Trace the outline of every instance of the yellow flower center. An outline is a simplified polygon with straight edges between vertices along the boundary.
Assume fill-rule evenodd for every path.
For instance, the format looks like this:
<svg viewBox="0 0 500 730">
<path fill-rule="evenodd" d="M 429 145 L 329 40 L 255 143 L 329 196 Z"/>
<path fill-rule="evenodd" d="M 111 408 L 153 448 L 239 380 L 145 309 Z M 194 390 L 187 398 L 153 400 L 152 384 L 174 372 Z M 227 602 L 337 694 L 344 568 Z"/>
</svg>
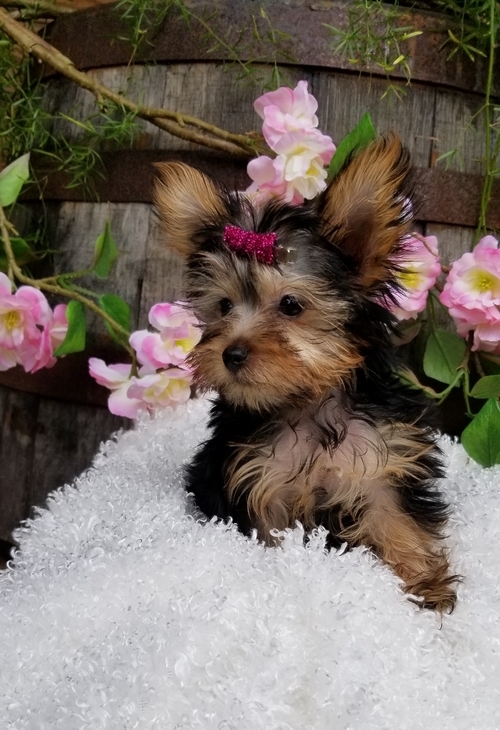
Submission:
<svg viewBox="0 0 500 730">
<path fill-rule="evenodd" d="M 422 275 L 414 271 L 408 270 L 399 274 L 399 278 L 404 287 L 408 289 L 415 289 L 422 280 Z"/>
<path fill-rule="evenodd" d="M 18 324 L 20 320 L 20 314 L 16 311 L 11 311 L 4 315 L 4 319 L 6 326 L 9 331 L 13 330 Z"/>
<path fill-rule="evenodd" d="M 488 271 L 477 269 L 471 273 L 471 284 L 478 292 L 482 294 L 490 290 L 495 297 L 500 293 L 500 280 Z"/>
</svg>

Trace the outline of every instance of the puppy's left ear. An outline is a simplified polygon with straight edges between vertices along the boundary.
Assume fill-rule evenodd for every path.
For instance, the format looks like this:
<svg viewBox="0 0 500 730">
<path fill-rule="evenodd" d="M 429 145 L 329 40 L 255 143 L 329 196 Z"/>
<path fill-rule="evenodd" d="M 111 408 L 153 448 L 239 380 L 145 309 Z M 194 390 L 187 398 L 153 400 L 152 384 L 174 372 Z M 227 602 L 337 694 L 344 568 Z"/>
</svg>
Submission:
<svg viewBox="0 0 500 730">
<path fill-rule="evenodd" d="M 155 164 L 157 175 L 154 192 L 154 200 L 166 238 L 166 245 L 185 259 L 198 248 L 197 234 L 200 230 L 213 224 L 219 218 L 227 214 L 227 205 L 222 187 L 202 172 L 181 162 Z"/>
<path fill-rule="evenodd" d="M 401 240 L 407 231 L 412 208 L 409 196 L 408 183 L 411 170 L 409 155 L 396 135 L 387 135 L 374 142 L 356 156 L 344 167 L 319 199 L 317 211 L 321 219 L 322 233 L 330 242 L 338 246 L 355 264 L 357 281 L 365 290 L 377 290 L 392 279 L 394 272 L 394 256 L 398 253 Z"/>
</svg>

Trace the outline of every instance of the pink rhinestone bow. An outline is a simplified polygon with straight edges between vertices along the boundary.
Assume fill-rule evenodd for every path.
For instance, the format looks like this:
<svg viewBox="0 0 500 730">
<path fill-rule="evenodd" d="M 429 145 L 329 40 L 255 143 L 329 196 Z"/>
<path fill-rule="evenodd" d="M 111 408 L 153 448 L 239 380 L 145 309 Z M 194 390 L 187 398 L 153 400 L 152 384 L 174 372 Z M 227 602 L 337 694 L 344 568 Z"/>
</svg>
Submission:
<svg viewBox="0 0 500 730">
<path fill-rule="evenodd" d="M 223 241 L 230 249 L 239 254 L 245 254 L 254 255 L 260 263 L 271 264 L 275 261 L 275 251 L 274 247 L 277 235 L 276 233 L 258 233 L 244 230 L 235 226 L 229 225 L 225 227 Z"/>
</svg>

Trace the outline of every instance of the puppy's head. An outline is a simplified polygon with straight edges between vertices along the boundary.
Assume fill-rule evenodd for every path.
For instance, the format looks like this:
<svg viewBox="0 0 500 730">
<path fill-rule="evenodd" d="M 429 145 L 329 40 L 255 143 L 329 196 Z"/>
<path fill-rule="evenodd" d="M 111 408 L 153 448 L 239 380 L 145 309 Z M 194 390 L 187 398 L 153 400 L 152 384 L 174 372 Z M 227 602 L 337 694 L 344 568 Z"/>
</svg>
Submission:
<svg viewBox="0 0 500 730">
<path fill-rule="evenodd" d="M 187 296 L 203 326 L 203 337 L 190 356 L 198 387 L 217 390 L 228 402 L 256 410 L 276 408 L 320 398 L 331 390 L 346 387 L 378 338 L 382 347 L 387 346 L 390 315 L 376 302 L 391 293 L 394 282 L 394 260 L 406 231 L 409 206 L 405 187 L 409 171 L 408 156 L 397 138 L 390 136 L 378 140 L 349 162 L 314 205 L 292 206 L 276 200 L 256 206 L 247 195 L 231 193 L 200 172 L 180 163 L 159 164 L 156 203 L 169 247 L 185 258 L 187 269 Z M 268 234 L 272 234 L 273 252 L 269 263 L 258 252 L 261 240 L 270 243 Z M 236 245 L 227 231 L 236 235 Z"/>
</svg>

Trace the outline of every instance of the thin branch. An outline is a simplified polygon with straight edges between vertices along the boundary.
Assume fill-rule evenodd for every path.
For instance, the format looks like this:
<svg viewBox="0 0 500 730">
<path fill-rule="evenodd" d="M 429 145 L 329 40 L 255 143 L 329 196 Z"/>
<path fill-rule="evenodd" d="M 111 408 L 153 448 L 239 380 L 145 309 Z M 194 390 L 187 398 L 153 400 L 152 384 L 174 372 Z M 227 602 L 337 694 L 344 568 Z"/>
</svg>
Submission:
<svg viewBox="0 0 500 730">
<path fill-rule="evenodd" d="M 33 279 L 25 275 L 16 262 L 11 243 L 8 231 L 8 222 L 3 209 L 0 205 L 0 230 L 8 262 L 9 270 L 19 282 L 33 287 L 39 290 L 44 291 L 78 301 L 106 321 L 114 331 L 118 333 L 124 338 L 123 347 L 134 357 L 134 353 L 132 349 L 128 344 L 128 340 L 130 333 L 118 323 L 102 309 L 89 298 L 76 291 L 62 287 L 55 283 L 51 283 L 51 278 L 41 279 Z M 56 276 L 53 280 L 56 282 Z"/>
<path fill-rule="evenodd" d="M 500 144 L 500 135 L 497 134 L 497 140 L 492 153 L 492 131 L 491 114 L 492 108 L 491 97 L 493 86 L 495 57 L 496 49 L 496 0 L 490 0 L 489 33 L 488 73 L 487 80 L 485 98 L 485 121 L 484 125 L 485 133 L 485 161 L 486 173 L 483 185 L 481 201 L 480 218 L 476 229 L 475 240 L 476 244 L 480 237 L 487 230 L 486 217 L 487 211 L 491 198 L 494 176 L 494 169 Z"/>
<path fill-rule="evenodd" d="M 239 135 L 230 133 L 218 127 L 191 116 L 152 107 L 143 106 L 112 90 L 93 79 L 87 74 L 76 69 L 72 61 L 42 38 L 14 19 L 4 8 L 0 7 L 0 27 L 26 51 L 34 56 L 94 95 L 101 106 L 106 99 L 148 121 L 163 130 L 179 138 L 226 152 L 241 159 L 248 159 L 256 155 L 260 143 L 251 135 Z M 187 127 L 194 126 L 203 131 L 199 132 Z"/>
<path fill-rule="evenodd" d="M 478 352 L 474 352 L 473 359 L 475 366 L 480 377 L 484 377 L 486 374 L 481 364 Z"/>
<path fill-rule="evenodd" d="M 75 9 L 70 7 L 58 4 L 49 0 L 0 0 L 0 6 L 6 8 L 20 8 L 21 10 L 25 9 L 44 17 L 54 17 L 71 14 L 75 12 Z"/>
</svg>

